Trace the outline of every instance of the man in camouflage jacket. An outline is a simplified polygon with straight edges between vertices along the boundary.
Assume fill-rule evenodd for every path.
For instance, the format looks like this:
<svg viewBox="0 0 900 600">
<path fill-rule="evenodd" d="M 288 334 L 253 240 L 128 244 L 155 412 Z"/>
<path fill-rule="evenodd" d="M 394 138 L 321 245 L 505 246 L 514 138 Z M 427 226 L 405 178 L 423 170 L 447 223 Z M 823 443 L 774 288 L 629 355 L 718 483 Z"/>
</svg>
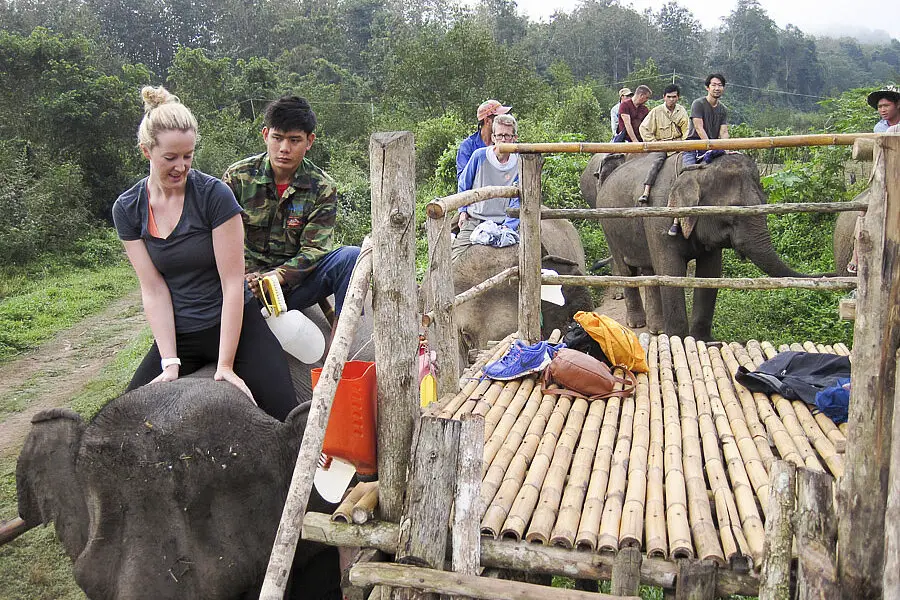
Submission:
<svg viewBox="0 0 900 600">
<path fill-rule="evenodd" d="M 336 313 L 340 314 L 359 247 L 334 247 L 333 236 L 337 206 L 336 183 L 305 156 L 315 140 L 316 116 L 305 99 L 289 95 L 267 106 L 262 134 L 267 151 L 235 163 L 226 170 L 223 180 L 232 190 L 244 211 L 246 280 L 256 295 L 259 277 L 274 273 L 281 283 L 289 309 L 304 309 L 334 293 Z"/>
</svg>

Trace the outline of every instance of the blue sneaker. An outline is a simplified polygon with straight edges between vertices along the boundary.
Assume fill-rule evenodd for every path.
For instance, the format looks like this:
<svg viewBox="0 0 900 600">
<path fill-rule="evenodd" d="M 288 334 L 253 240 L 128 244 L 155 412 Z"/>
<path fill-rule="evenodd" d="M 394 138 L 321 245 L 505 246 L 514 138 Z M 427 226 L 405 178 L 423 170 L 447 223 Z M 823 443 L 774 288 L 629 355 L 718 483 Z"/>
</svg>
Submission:
<svg viewBox="0 0 900 600">
<path fill-rule="evenodd" d="M 512 380 L 541 371 L 549 365 L 557 350 L 565 344 L 552 345 L 544 340 L 528 347 L 522 341 L 516 340 L 508 352 L 499 360 L 484 367 L 483 372 L 484 376 L 496 380 Z"/>
</svg>

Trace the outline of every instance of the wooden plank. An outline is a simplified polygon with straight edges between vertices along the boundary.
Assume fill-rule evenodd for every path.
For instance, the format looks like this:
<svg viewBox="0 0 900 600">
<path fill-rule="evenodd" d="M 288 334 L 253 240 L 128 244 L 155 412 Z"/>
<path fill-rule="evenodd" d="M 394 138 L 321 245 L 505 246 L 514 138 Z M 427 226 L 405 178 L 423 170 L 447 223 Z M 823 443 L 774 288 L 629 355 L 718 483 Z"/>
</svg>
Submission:
<svg viewBox="0 0 900 600">
<path fill-rule="evenodd" d="M 849 409 L 849 430 L 845 472 L 840 485 L 839 564 L 841 594 L 842 598 L 880 598 L 883 584 L 885 516 L 896 368 L 895 353 L 900 345 L 900 317 L 895 309 L 900 303 L 900 136 L 885 136 L 876 141 L 875 166 L 869 192 L 869 206 L 857 242 L 859 261 L 857 307 L 853 352 L 853 380 Z"/>
<path fill-rule="evenodd" d="M 401 517 L 414 420 L 419 415 L 419 389 L 415 361 L 418 345 L 415 269 L 415 152 L 413 135 L 409 132 L 374 133 L 370 139 L 370 160 L 372 201 L 374 345 L 377 366 L 378 412 L 377 438 L 378 442 L 379 510 L 384 519 L 398 522 Z"/>
<path fill-rule="evenodd" d="M 556 600 L 618 600 L 620 597 L 560 588 L 554 588 L 522 582 L 459 574 L 410 566 L 382 563 L 368 563 L 354 566 L 351 570 L 350 579 L 356 585 L 386 584 L 391 586 L 412 588 L 428 592 L 455 595 L 487 600 L 545 600 L 551 596 Z M 628 600 L 639 600 L 638 596 L 627 596 Z"/>
<path fill-rule="evenodd" d="M 281 600 L 285 592 L 308 501 L 312 488 L 317 462 L 322 450 L 327 425 L 334 397 L 362 310 L 372 271 L 372 251 L 371 240 L 368 236 L 364 242 L 350 281 L 341 316 L 317 386 L 313 392 L 307 426 L 302 440 L 269 562 L 260 596 L 260 600 Z"/>
<path fill-rule="evenodd" d="M 379 550 L 371 548 L 358 549 L 348 565 L 342 570 L 341 585 L 341 591 L 343 595 L 343 600 L 366 600 L 371 594 L 374 589 L 370 586 L 362 587 L 353 585 L 350 581 L 349 577 L 350 569 L 356 564 L 371 562 L 380 562 L 385 560 L 385 554 Z"/>
<path fill-rule="evenodd" d="M 481 566 L 486 567 L 524 571 L 582 579 L 605 580 L 610 578 L 614 560 L 612 555 L 587 552 L 574 552 L 568 549 L 506 540 L 496 540 L 484 537 L 481 541 Z M 378 521 L 371 522 L 361 526 L 332 522 L 328 514 L 310 513 L 304 518 L 303 539 L 336 546 L 376 547 L 389 554 L 396 553 L 399 528 L 397 524 Z M 644 557 L 641 566 L 641 580 L 643 584 L 666 588 L 674 588 L 679 567 L 673 562 L 658 558 Z M 729 570 L 722 570 L 717 574 L 716 593 L 719 597 L 734 594 L 753 596 L 758 594 L 758 578 L 751 574 L 740 573 Z"/>
<path fill-rule="evenodd" d="M 900 598 L 900 411 L 895 411 L 892 420 L 892 437 L 891 452 L 889 460 L 890 467 L 885 518 L 885 541 L 884 548 L 885 558 L 883 584 L 883 593 L 885 598 Z M 895 375 L 895 381 L 900 380 L 900 350 L 895 358 L 898 366 Z M 895 386 L 894 405 L 900 402 L 900 390 Z"/>
<path fill-rule="evenodd" d="M 675 591 L 675 600 L 714 600 L 716 596 L 716 586 L 717 566 L 714 561 L 704 560 L 683 559 L 678 562 L 678 574 Z"/>
<path fill-rule="evenodd" d="M 778 289 L 807 289 L 823 291 L 836 291 L 857 288 L 857 279 L 850 277 L 830 277 L 816 278 L 794 277 L 770 278 L 765 277 L 749 278 L 710 278 L 663 276 L 659 275 L 645 276 L 588 276 L 566 275 L 546 275 L 541 278 L 541 283 L 586 287 L 615 285 L 625 287 L 650 287 L 655 286 L 693 288 L 721 288 L 755 290 Z"/>
<path fill-rule="evenodd" d="M 839 301 L 838 313 L 841 320 L 848 320 L 853 321 L 856 317 L 856 300 L 851 298 L 844 298 Z"/>
<path fill-rule="evenodd" d="M 521 208 L 519 231 L 520 235 L 519 254 L 519 289 L 518 326 L 521 339 L 530 344 L 541 339 L 540 317 L 541 261 L 540 223 L 541 189 L 541 173 L 543 158 L 539 155 L 519 156 L 519 178 L 521 190 L 520 202 Z"/>
<path fill-rule="evenodd" d="M 485 430 L 484 418 L 468 413 L 462 416 L 456 475 L 456 492 L 454 496 L 453 525 L 453 538 L 451 554 L 451 565 L 453 572 L 465 575 L 478 575 L 480 564 L 481 549 L 480 518 L 482 513 L 479 503 Z"/>
<path fill-rule="evenodd" d="M 629 546 L 619 550 L 615 557 L 613 566 L 610 591 L 613 596 L 638 596 L 640 592 L 641 570 L 642 557 L 640 549 L 634 546 Z"/>
<path fill-rule="evenodd" d="M 440 219 L 446 215 L 450 215 L 458 208 L 488 199 L 498 197 L 511 198 L 519 195 L 519 189 L 515 186 L 487 186 L 465 191 L 450 195 L 440 199 L 429 202 L 426 206 L 426 215 L 432 219 Z"/>
<path fill-rule="evenodd" d="M 759 600 L 791 600 L 791 560 L 793 533 L 791 518 L 794 512 L 796 491 L 796 465 L 780 459 L 772 464 L 770 476 L 768 508 L 766 511 L 765 540 L 760 578 Z"/>
<path fill-rule="evenodd" d="M 430 417 L 422 417 L 416 430 L 413 445 L 405 513 L 400 522 L 400 535 L 396 559 L 398 563 L 439 569 L 443 568 L 449 532 L 449 520 L 453 503 L 461 427 L 460 421 Z"/>
<path fill-rule="evenodd" d="M 461 367 L 459 363 L 459 334 L 453 319 L 453 310 L 455 297 L 451 265 L 451 256 L 450 217 L 443 217 L 439 219 L 426 219 L 429 253 L 429 274 L 426 280 L 429 284 L 425 286 L 425 308 L 435 310 L 429 338 L 430 348 L 436 352 L 438 397 L 457 392 Z"/>
<path fill-rule="evenodd" d="M 798 474 L 798 491 L 795 529 L 796 529 L 798 563 L 797 586 L 799 600 L 829 599 L 841 597 L 838 584 L 836 555 L 837 529 L 833 503 L 833 480 L 830 475 L 801 469 Z M 868 533 L 861 529 L 856 534 L 863 538 L 868 538 Z M 856 595 L 855 598 L 872 598 L 872 596 Z M 869 542 L 870 547 L 879 545 Z"/>
</svg>

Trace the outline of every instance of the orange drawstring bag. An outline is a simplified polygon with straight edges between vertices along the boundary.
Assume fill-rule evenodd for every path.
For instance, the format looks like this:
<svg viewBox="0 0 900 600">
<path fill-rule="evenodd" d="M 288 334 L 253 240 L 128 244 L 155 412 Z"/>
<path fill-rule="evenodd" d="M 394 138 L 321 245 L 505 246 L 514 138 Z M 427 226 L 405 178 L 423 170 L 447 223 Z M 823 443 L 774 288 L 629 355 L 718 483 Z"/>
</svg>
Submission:
<svg viewBox="0 0 900 600">
<path fill-rule="evenodd" d="M 604 353 L 613 366 L 622 366 L 634 372 L 648 372 L 649 370 L 645 352 L 639 341 L 637 334 L 629 328 L 622 325 L 610 317 L 592 312 L 579 311 L 574 316 L 574 320 L 580 324 L 583 328 L 601 347 Z"/>
</svg>

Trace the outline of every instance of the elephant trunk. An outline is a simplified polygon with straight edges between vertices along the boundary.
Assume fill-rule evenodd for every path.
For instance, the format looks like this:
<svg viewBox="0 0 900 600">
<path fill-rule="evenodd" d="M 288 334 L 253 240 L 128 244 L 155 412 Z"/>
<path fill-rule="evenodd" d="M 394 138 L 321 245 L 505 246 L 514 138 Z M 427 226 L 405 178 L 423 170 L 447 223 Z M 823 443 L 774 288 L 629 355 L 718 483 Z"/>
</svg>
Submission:
<svg viewBox="0 0 900 600">
<path fill-rule="evenodd" d="M 750 260 L 764 272 L 771 277 L 805 277 L 806 275 L 793 269 L 785 263 L 777 253 L 772 244 L 768 229 L 763 227 L 762 232 L 752 239 L 740 244 L 736 243 L 734 247 L 739 254 Z"/>
</svg>

